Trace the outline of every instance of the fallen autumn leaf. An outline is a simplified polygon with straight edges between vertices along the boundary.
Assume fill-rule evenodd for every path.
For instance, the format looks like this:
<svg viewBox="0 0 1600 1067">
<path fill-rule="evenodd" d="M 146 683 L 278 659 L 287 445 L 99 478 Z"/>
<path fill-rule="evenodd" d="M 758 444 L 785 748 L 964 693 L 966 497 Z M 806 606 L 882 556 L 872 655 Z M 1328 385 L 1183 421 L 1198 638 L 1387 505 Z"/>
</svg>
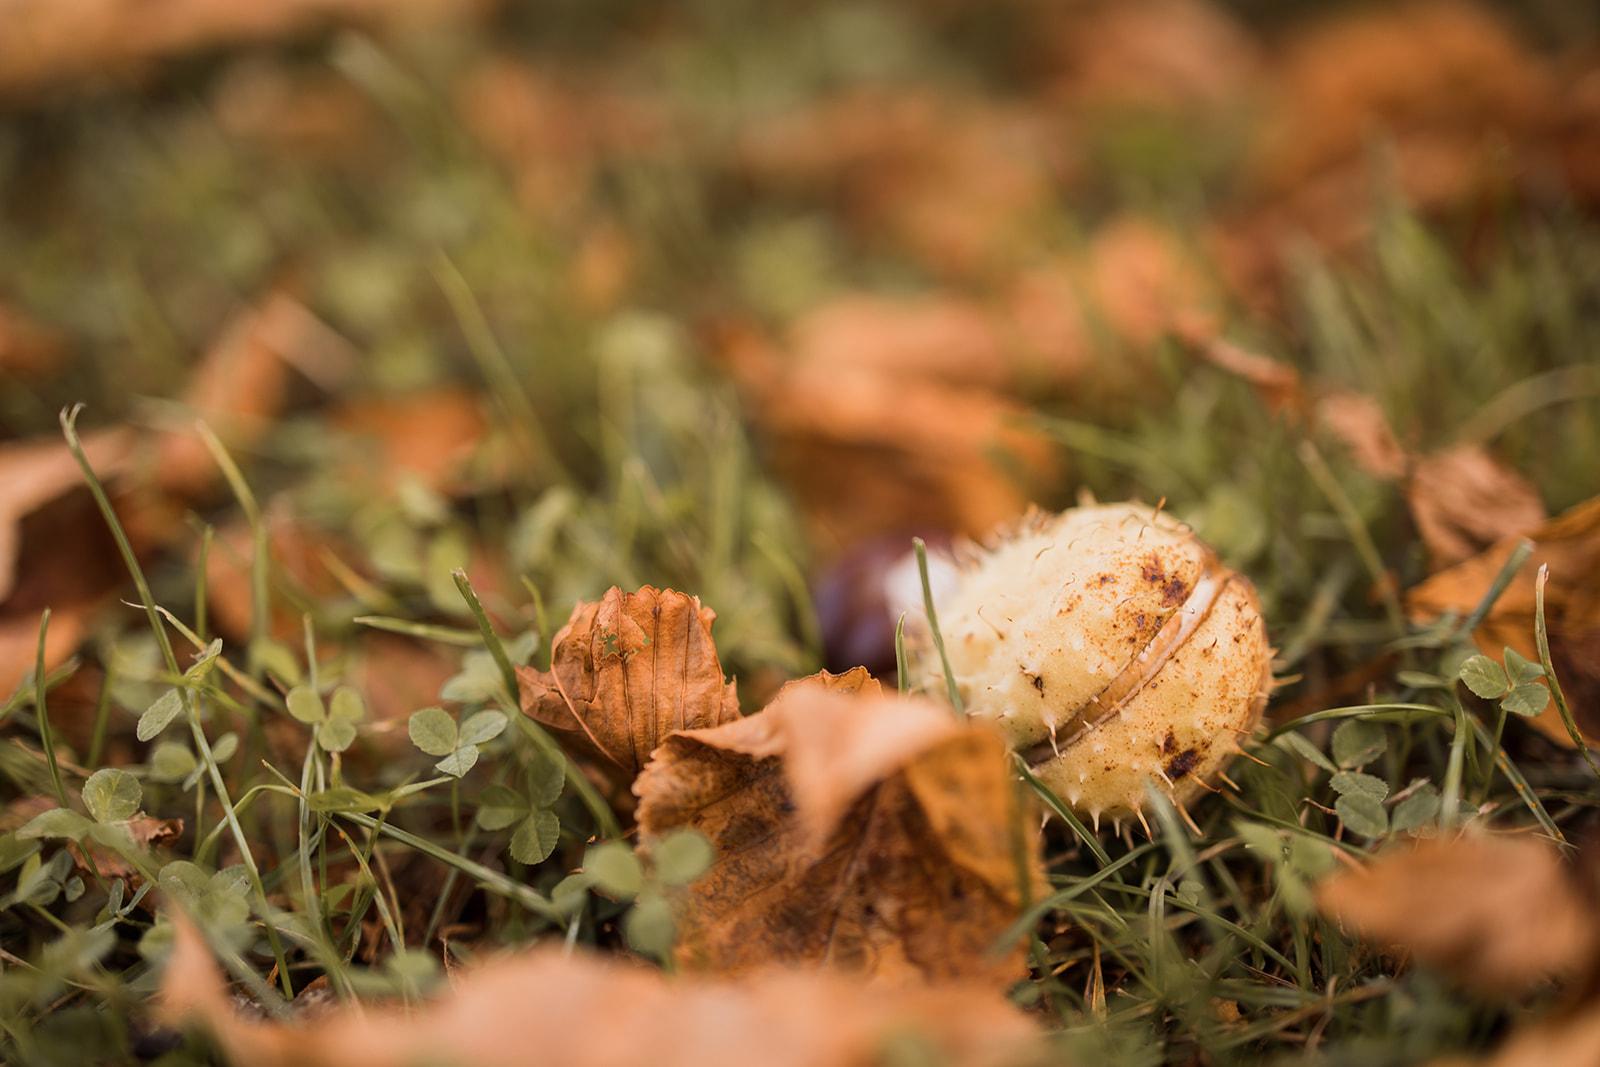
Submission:
<svg viewBox="0 0 1600 1067">
<path fill-rule="evenodd" d="M 635 786 L 645 843 L 677 829 L 695 829 L 709 837 L 719 857 L 709 873 L 687 889 L 676 956 L 685 968 L 720 973 L 746 973 L 769 963 L 823 964 L 888 980 L 967 980 L 1002 983 L 1021 975 L 1021 945 L 997 948 L 997 940 L 1038 887 L 1035 842 L 1017 795 L 1002 740 L 981 727 L 964 724 L 931 702 L 884 696 L 860 668 L 839 676 L 824 674 L 789 683 L 763 712 L 723 726 L 671 734 Z"/>
<path fill-rule="evenodd" d="M 663 739 L 674 731 L 711 727 L 737 719 L 739 712 L 735 683 L 724 680 L 711 632 L 716 613 L 688 594 L 646 586 L 631 594 L 614 587 L 599 601 L 579 603 L 553 641 L 551 671 L 518 668 L 523 711 L 568 735 L 577 744 L 633 778 Z"/>
<path fill-rule="evenodd" d="M 767 970 L 734 981 L 685 976 L 674 979 L 657 971 L 551 949 L 491 959 L 458 975 L 448 993 L 414 1011 L 380 1007 L 335 1009 L 298 1024 L 261 1021 L 238 1012 L 202 938 L 189 921 L 179 919 L 162 986 L 162 1014 L 174 1024 L 199 1023 L 210 1031 L 233 1067 L 405 1067 L 422 1062 L 476 1067 L 521 1067 L 534 1062 L 580 1067 L 621 1067 L 646 1062 L 667 1067 L 742 1067 L 754 1061 L 781 1067 L 851 1067 L 887 1063 L 895 1041 L 909 1038 L 953 1067 L 1001 1067 L 1026 1052 L 1036 1032 L 1022 1014 L 991 992 L 959 986 L 887 990 L 844 975 Z"/>
</svg>

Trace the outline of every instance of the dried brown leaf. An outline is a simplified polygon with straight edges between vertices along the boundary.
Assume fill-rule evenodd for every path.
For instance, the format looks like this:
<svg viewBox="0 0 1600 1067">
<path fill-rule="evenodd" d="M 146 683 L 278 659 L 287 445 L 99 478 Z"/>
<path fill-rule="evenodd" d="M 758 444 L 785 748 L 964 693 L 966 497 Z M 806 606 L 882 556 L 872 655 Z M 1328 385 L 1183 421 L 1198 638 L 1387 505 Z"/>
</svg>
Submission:
<svg viewBox="0 0 1600 1067">
<path fill-rule="evenodd" d="M 640 828 L 647 843 L 677 829 L 692 828 L 708 836 L 719 856 L 710 873 L 687 889 L 676 957 L 685 968 L 742 974 L 771 963 L 830 965 L 891 981 L 915 979 L 1003 982 L 1021 973 L 1021 948 L 996 956 L 995 944 L 1038 883 L 1033 834 L 1016 835 L 1022 816 L 1002 740 L 928 702 L 883 696 L 864 669 L 836 676 L 824 673 L 786 686 L 762 713 L 723 726 L 670 735 L 635 785 Z"/>
<path fill-rule="evenodd" d="M 1600 736 L 1600 497 L 1581 504 L 1524 532 L 1535 544 L 1533 554 L 1473 634 L 1481 651 L 1498 659 L 1506 645 L 1535 662 L 1535 581 L 1540 565 L 1548 565 L 1550 577 L 1546 595 L 1546 615 L 1553 665 L 1579 728 L 1593 745 Z M 1478 605 L 1522 538 L 1521 534 L 1505 537 L 1484 552 L 1435 575 L 1407 592 L 1407 609 L 1417 622 L 1430 622 L 1447 613 L 1466 615 Z M 1571 746 L 1571 739 L 1553 702 L 1531 723 L 1558 744 Z"/>
<path fill-rule="evenodd" d="M 1132 215 L 1111 220 L 1096 231 L 1087 251 L 1085 287 L 1093 306 L 1119 341 L 1137 351 L 1150 349 L 1171 330 L 1198 321 L 1210 321 L 1217 296 L 1209 279 L 1209 267 L 1191 253 L 1177 233 L 1151 220 Z"/>
<path fill-rule="evenodd" d="M 408 478 L 445 493 L 464 490 L 464 467 L 482 443 L 488 427 L 479 396 L 462 389 L 438 388 L 405 394 L 382 394 L 348 402 L 330 414 L 330 424 L 360 446 L 360 461 L 352 466 L 352 476 L 375 480 L 380 487 L 391 489 Z"/>
<path fill-rule="evenodd" d="M 65 444 L 58 439 L 41 439 L 0 445 L 0 605 L 15 591 L 20 577 L 18 571 L 23 545 L 23 523 L 26 518 L 55 501 L 84 489 L 82 472 Z M 132 431 L 118 429 L 87 434 L 83 439 L 84 451 L 104 481 L 114 482 L 131 464 Z"/>
<path fill-rule="evenodd" d="M 1339 442 L 1359 468 L 1372 477 L 1384 481 L 1398 480 L 1406 473 L 1410 457 L 1399 442 L 1380 403 L 1371 395 L 1304 378 L 1296 368 L 1218 338 L 1209 324 L 1191 314 L 1177 324 L 1177 333 L 1196 356 L 1252 385 L 1267 408 L 1297 424 L 1309 424 Z"/>
<path fill-rule="evenodd" d="M 1287 43 L 1276 66 L 1273 94 L 1247 168 L 1248 197 L 1213 232 L 1218 260 L 1245 300 L 1263 308 L 1281 307 L 1296 246 L 1308 238 L 1335 255 L 1353 254 L 1371 239 L 1373 221 L 1382 216 L 1379 189 L 1396 186 L 1409 206 L 1426 215 L 1480 209 L 1484 198 L 1500 200 L 1511 186 L 1541 196 L 1540 184 L 1562 165 L 1548 131 L 1561 120 L 1562 93 L 1544 62 L 1489 5 L 1455 0 L 1413 0 L 1409 2 L 1342 9 L 1331 18 L 1308 21 Z M 1384 146 L 1386 182 L 1372 181 L 1372 148 L 1376 141 Z"/>
<path fill-rule="evenodd" d="M 1187 327 L 1183 332 L 1186 343 L 1202 359 L 1242 380 L 1254 388 L 1265 406 L 1275 413 L 1288 413 L 1297 417 L 1303 414 L 1309 404 L 1308 387 L 1297 369 L 1288 364 L 1246 349 L 1215 336 L 1203 325 Z"/>
<path fill-rule="evenodd" d="M 15 307 L 0 302 L 0 373 L 21 380 L 48 378 L 60 370 L 68 355 L 67 340 L 60 332 L 35 320 Z"/>
<path fill-rule="evenodd" d="M 142 877 L 138 869 L 120 854 L 87 838 L 84 842 L 68 843 L 67 848 L 77 868 L 86 874 L 92 871 L 103 878 L 125 878 L 137 887 Z M 119 824 L 126 830 L 131 841 L 142 850 L 169 845 L 180 837 L 185 826 L 182 819 L 159 819 L 142 812 Z M 0 833 L 10 833 L 25 825 L 35 816 L 59 806 L 54 797 L 37 794 L 15 798 L 0 809 Z"/>
<path fill-rule="evenodd" d="M 1262 57 L 1247 28 L 1220 6 L 1201 0 L 1111 0 L 1099 3 L 1042 6 L 1044 17 L 1037 31 L 1049 70 L 1046 91 L 1062 105 L 1094 113 L 1152 110 L 1190 115 L 1235 105 L 1259 76 Z"/>
<path fill-rule="evenodd" d="M 798 363 L 819 367 L 869 369 L 901 378 L 928 378 L 985 389 L 1004 390 L 1014 385 L 1014 369 L 999 322 L 978 302 L 950 295 L 894 297 L 865 293 L 850 293 L 822 303 L 799 318 L 790 329 L 792 357 Z"/>
<path fill-rule="evenodd" d="M 397 635 L 374 632 L 361 637 L 351 649 L 353 682 L 364 697 L 370 719 L 378 728 L 375 733 L 383 733 L 383 724 L 393 724 L 401 728 L 393 732 L 395 739 L 402 746 L 410 744 L 403 731 L 404 723 L 421 699 L 439 693 L 445 682 L 459 670 L 459 662 L 431 643 Z"/>
<path fill-rule="evenodd" d="M 1462 445 L 1422 457 L 1414 466 L 1406 493 L 1411 512 L 1435 570 L 1464 561 L 1503 538 L 1524 533 L 1545 520 L 1547 515 L 1537 490 L 1518 473 L 1505 466 L 1478 445 Z"/>
<path fill-rule="evenodd" d="M 564 290 L 582 309 L 597 316 L 615 310 L 629 290 L 639 269 L 640 251 L 624 226 L 609 220 L 601 220 L 591 226 L 578 241 L 564 285 Z"/>
<path fill-rule="evenodd" d="M 1589 1067 L 1600 1062 L 1600 1009 L 1591 1006 L 1588 1010 L 1517 1030 L 1505 1044 L 1493 1054 L 1471 1064 L 1462 1064 L 1458 1067 Z"/>
<path fill-rule="evenodd" d="M 78 868 L 86 872 L 93 871 L 103 878 L 122 878 L 128 880 L 134 889 L 142 882 L 142 876 L 136 866 L 123 856 L 91 841 L 86 846 L 72 845 L 70 851 Z M 184 827 L 183 819 L 161 819 L 139 812 L 122 824 L 136 846 L 144 850 L 171 844 L 182 835 Z"/>
<path fill-rule="evenodd" d="M 220 76 L 211 94 L 211 110 L 221 128 L 229 137 L 258 147 L 265 153 L 325 164 L 372 167 L 380 158 L 383 149 L 376 103 L 349 79 L 333 71 L 308 70 L 266 55 L 253 55 L 231 64 Z"/>
<path fill-rule="evenodd" d="M 764 188 L 836 197 L 839 214 L 866 238 L 905 251 L 940 276 L 981 274 L 1010 261 L 1038 235 L 1033 223 L 1067 168 L 1060 149 L 1064 141 L 1050 115 L 977 96 L 930 89 L 878 87 L 845 91 L 748 125 L 740 134 L 733 161 L 744 177 Z"/>
<path fill-rule="evenodd" d="M 70 657 L 88 631 L 91 621 L 125 579 L 114 545 L 98 515 L 76 463 L 63 441 L 37 440 L 0 446 L 0 697 L 8 695 L 34 669 L 41 613 L 47 607 L 53 611 L 44 658 L 49 671 Z M 123 514 L 133 518 L 124 487 L 133 464 L 134 435 L 128 430 L 97 431 L 84 437 L 85 454 L 105 479 Z M 133 536 L 142 545 L 141 532 L 134 523 Z"/>
<path fill-rule="evenodd" d="M 260 306 L 236 313 L 196 366 L 182 397 L 185 406 L 203 420 L 231 447 L 248 447 L 265 433 L 286 399 L 290 353 L 311 344 L 311 336 L 322 328 L 308 310 L 290 295 L 281 291 L 270 294 Z M 198 496 L 218 481 L 218 470 L 201 437 L 185 428 L 161 441 L 158 468 L 159 483 L 165 491 L 183 496 Z"/>
<path fill-rule="evenodd" d="M 598 602 L 580 602 L 553 641 L 551 671 L 518 668 L 523 710 L 546 725 L 572 734 L 574 742 L 633 778 L 669 732 L 715 726 L 739 718 L 735 683 L 725 681 L 711 634 L 715 613 L 692 595 L 646 586 L 631 594 L 614 587 Z"/>
<path fill-rule="evenodd" d="M 1563 107 L 1556 134 L 1565 182 L 1578 198 L 1589 203 L 1600 201 L 1600 49 L 1592 47 L 1573 59 L 1559 94 Z"/>
<path fill-rule="evenodd" d="M 80 78 L 98 78 L 170 55 L 242 40 L 265 39 L 301 32 L 329 20 L 372 24 L 482 9 L 486 0 L 267 0 L 242 5 L 225 0 L 145 0 L 136 4 L 120 0 L 53 0 L 46 4 L 27 0 L 0 0 L 0 22 L 8 31 L 0 37 L 0 92 L 12 92 Z"/>
<path fill-rule="evenodd" d="M 773 468 L 795 494 L 810 524 L 812 539 L 826 554 L 879 534 L 902 533 L 909 528 L 950 530 L 976 537 L 1024 511 L 1036 483 L 1048 483 L 1055 473 L 1055 450 L 1024 423 L 1026 408 L 998 393 L 956 384 L 929 374 L 886 373 L 869 364 L 842 359 L 793 359 L 754 332 L 727 329 L 723 338 L 724 352 L 771 447 Z"/>
<path fill-rule="evenodd" d="M 582 1067 L 625 1067 L 644 1062 L 667 1067 L 865 1067 L 883 1062 L 889 1042 L 911 1036 L 951 1067 L 982 1067 L 1015 1062 L 1037 1034 L 1022 1014 L 991 991 L 962 986 L 890 990 L 842 975 L 768 970 L 732 981 L 689 976 L 670 978 L 658 971 L 548 949 L 492 960 L 462 973 L 449 992 L 421 1008 L 335 1008 L 301 1024 L 270 1023 L 238 1013 L 204 942 L 187 921 L 178 921 L 176 942 L 163 980 L 162 1013 L 172 1023 L 197 1022 L 211 1031 L 232 1067 L 403 1067 L 419 1063 L 459 1063 L 482 1067 L 521 1067 L 532 1062 Z"/>
<path fill-rule="evenodd" d="M 8 696 L 31 674 L 35 667 L 39 628 L 38 614 L 0 613 L 0 695 Z M 100 604 L 99 600 L 93 604 L 73 604 L 53 609 L 46 645 L 45 664 L 47 673 L 67 660 L 88 635 L 90 619 Z"/>
<path fill-rule="evenodd" d="M 46 439 L 0 446 L 0 694 L 6 694 L 32 669 L 40 613 L 47 605 L 53 612 L 46 659 L 47 669 L 56 666 L 76 649 L 97 611 L 127 579 L 115 546 L 88 492 L 76 461 L 62 441 Z M 285 396 L 287 359 L 313 360 L 326 374 L 331 334 L 301 304 L 281 292 L 238 318 L 196 368 L 185 394 L 185 403 L 235 443 L 247 443 L 264 431 Z M 221 474 L 200 437 L 186 426 L 181 431 L 148 437 L 127 428 L 100 429 L 82 436 L 86 456 L 103 483 L 136 552 L 141 556 L 170 542 L 184 528 L 183 501 L 218 484 Z"/>
<path fill-rule="evenodd" d="M 1600 961 L 1600 927 L 1591 900 L 1553 846 L 1537 838 L 1479 837 L 1419 840 L 1413 847 L 1388 851 L 1364 869 L 1340 871 L 1317 886 L 1318 907 L 1363 939 L 1408 952 L 1419 960 L 1486 994 L 1518 996 L 1550 978 L 1574 978 L 1590 973 Z"/>
<path fill-rule="evenodd" d="M 793 367 L 894 376 L 894 381 L 925 380 L 1010 395 L 1041 387 L 1103 386 L 1099 379 L 1115 368 L 1105 340 L 1139 352 L 1150 349 L 1176 322 L 1208 319 L 1213 292 L 1175 234 L 1138 216 L 1125 216 L 1101 226 L 1081 255 L 1047 262 L 1013 275 L 996 302 L 987 302 L 946 290 L 904 297 L 852 291 L 807 310 L 790 328 L 786 361 Z M 1093 382 L 1086 380 L 1092 368 L 1101 372 Z"/>
<path fill-rule="evenodd" d="M 1553 100 L 1553 86 L 1538 57 L 1503 22 L 1483 6 L 1459 0 L 1423 0 L 1349 12 L 1310 27 L 1289 44 L 1279 74 L 1273 113 L 1264 126 L 1256 165 L 1262 182 L 1275 191 L 1305 187 L 1341 168 L 1361 168 L 1375 128 L 1395 136 L 1401 184 L 1428 203 L 1457 196 L 1477 178 L 1478 166 L 1497 135 L 1525 140 L 1546 119 Z"/>
<path fill-rule="evenodd" d="M 494 57 L 470 70 L 457 89 L 456 106 L 462 122 L 511 171 L 518 201 L 524 211 L 553 226 L 570 226 L 574 220 L 592 218 L 598 208 L 598 180 L 607 162 L 632 162 L 657 157 L 682 136 L 677 128 L 681 121 L 663 95 L 643 93 L 630 86 L 613 83 L 592 70 L 580 75 L 507 57 Z"/>
<path fill-rule="evenodd" d="M 1316 424 L 1344 446 L 1358 467 L 1371 476 L 1385 481 L 1398 479 L 1405 474 L 1407 455 L 1395 437 L 1386 415 L 1378 401 L 1369 395 L 1350 390 L 1333 390 L 1322 395 L 1313 403 Z"/>
<path fill-rule="evenodd" d="M 252 633 L 254 591 L 252 577 L 254 550 L 252 526 L 241 518 L 218 528 L 206 561 L 206 592 L 213 623 L 219 634 L 245 641 Z M 330 555 L 343 559 L 349 555 L 332 535 L 293 518 L 283 506 L 269 506 L 264 517 L 269 553 L 279 578 L 311 598 L 335 597 L 346 592 L 326 563 Z M 269 634 L 292 644 L 302 631 L 303 621 L 295 609 L 278 596 L 267 618 Z"/>
</svg>

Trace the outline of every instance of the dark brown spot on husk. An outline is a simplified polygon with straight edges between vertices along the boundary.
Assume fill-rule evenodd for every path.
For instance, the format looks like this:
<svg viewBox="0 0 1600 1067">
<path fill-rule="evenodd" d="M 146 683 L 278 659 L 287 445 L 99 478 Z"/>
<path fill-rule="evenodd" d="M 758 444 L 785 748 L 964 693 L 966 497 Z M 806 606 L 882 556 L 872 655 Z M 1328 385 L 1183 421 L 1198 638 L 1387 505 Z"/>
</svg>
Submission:
<svg viewBox="0 0 1600 1067">
<path fill-rule="evenodd" d="M 1184 750 L 1167 763 L 1164 771 L 1170 779 L 1176 780 L 1188 774 L 1199 762 L 1199 756 L 1197 750 L 1193 748 Z"/>
</svg>

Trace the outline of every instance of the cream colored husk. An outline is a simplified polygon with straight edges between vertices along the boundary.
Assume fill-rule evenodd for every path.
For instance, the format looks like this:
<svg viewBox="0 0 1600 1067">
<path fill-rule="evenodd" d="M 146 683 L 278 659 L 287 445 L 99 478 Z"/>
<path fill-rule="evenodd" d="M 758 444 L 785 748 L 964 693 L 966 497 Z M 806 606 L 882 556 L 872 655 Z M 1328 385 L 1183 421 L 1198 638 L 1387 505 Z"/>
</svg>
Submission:
<svg viewBox="0 0 1600 1067">
<path fill-rule="evenodd" d="M 1140 812 L 1150 782 L 1181 806 L 1206 786 L 1258 722 L 1270 687 L 1270 649 L 1254 589 L 1248 579 L 1224 567 L 1189 528 L 1146 504 L 1082 506 L 1054 516 L 1032 515 L 983 550 L 970 552 L 935 603 L 952 669 L 968 714 L 993 721 L 1031 765 L 1035 774 L 1067 803 L 1093 820 Z M 942 693 L 941 666 L 924 633 L 918 637 L 915 670 L 923 687 Z"/>
</svg>

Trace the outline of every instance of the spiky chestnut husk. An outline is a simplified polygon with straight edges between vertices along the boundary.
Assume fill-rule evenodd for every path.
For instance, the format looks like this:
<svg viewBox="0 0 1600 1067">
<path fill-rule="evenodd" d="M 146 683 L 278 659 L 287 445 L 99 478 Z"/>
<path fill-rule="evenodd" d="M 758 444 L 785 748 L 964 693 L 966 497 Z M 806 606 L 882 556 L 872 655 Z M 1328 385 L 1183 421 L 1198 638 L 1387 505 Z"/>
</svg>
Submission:
<svg viewBox="0 0 1600 1067">
<path fill-rule="evenodd" d="M 1189 528 L 1146 504 L 1080 506 L 1057 515 L 1032 514 L 986 546 L 956 556 L 956 572 L 934 602 L 953 673 L 968 714 L 994 721 L 1045 784 L 1097 825 L 1102 816 L 1139 815 L 1151 782 L 1181 807 L 1217 774 L 1258 722 L 1270 689 L 1272 656 L 1254 588 L 1245 577 L 1226 568 Z M 939 657 L 922 634 L 915 669 L 926 687 L 942 691 Z"/>
</svg>

